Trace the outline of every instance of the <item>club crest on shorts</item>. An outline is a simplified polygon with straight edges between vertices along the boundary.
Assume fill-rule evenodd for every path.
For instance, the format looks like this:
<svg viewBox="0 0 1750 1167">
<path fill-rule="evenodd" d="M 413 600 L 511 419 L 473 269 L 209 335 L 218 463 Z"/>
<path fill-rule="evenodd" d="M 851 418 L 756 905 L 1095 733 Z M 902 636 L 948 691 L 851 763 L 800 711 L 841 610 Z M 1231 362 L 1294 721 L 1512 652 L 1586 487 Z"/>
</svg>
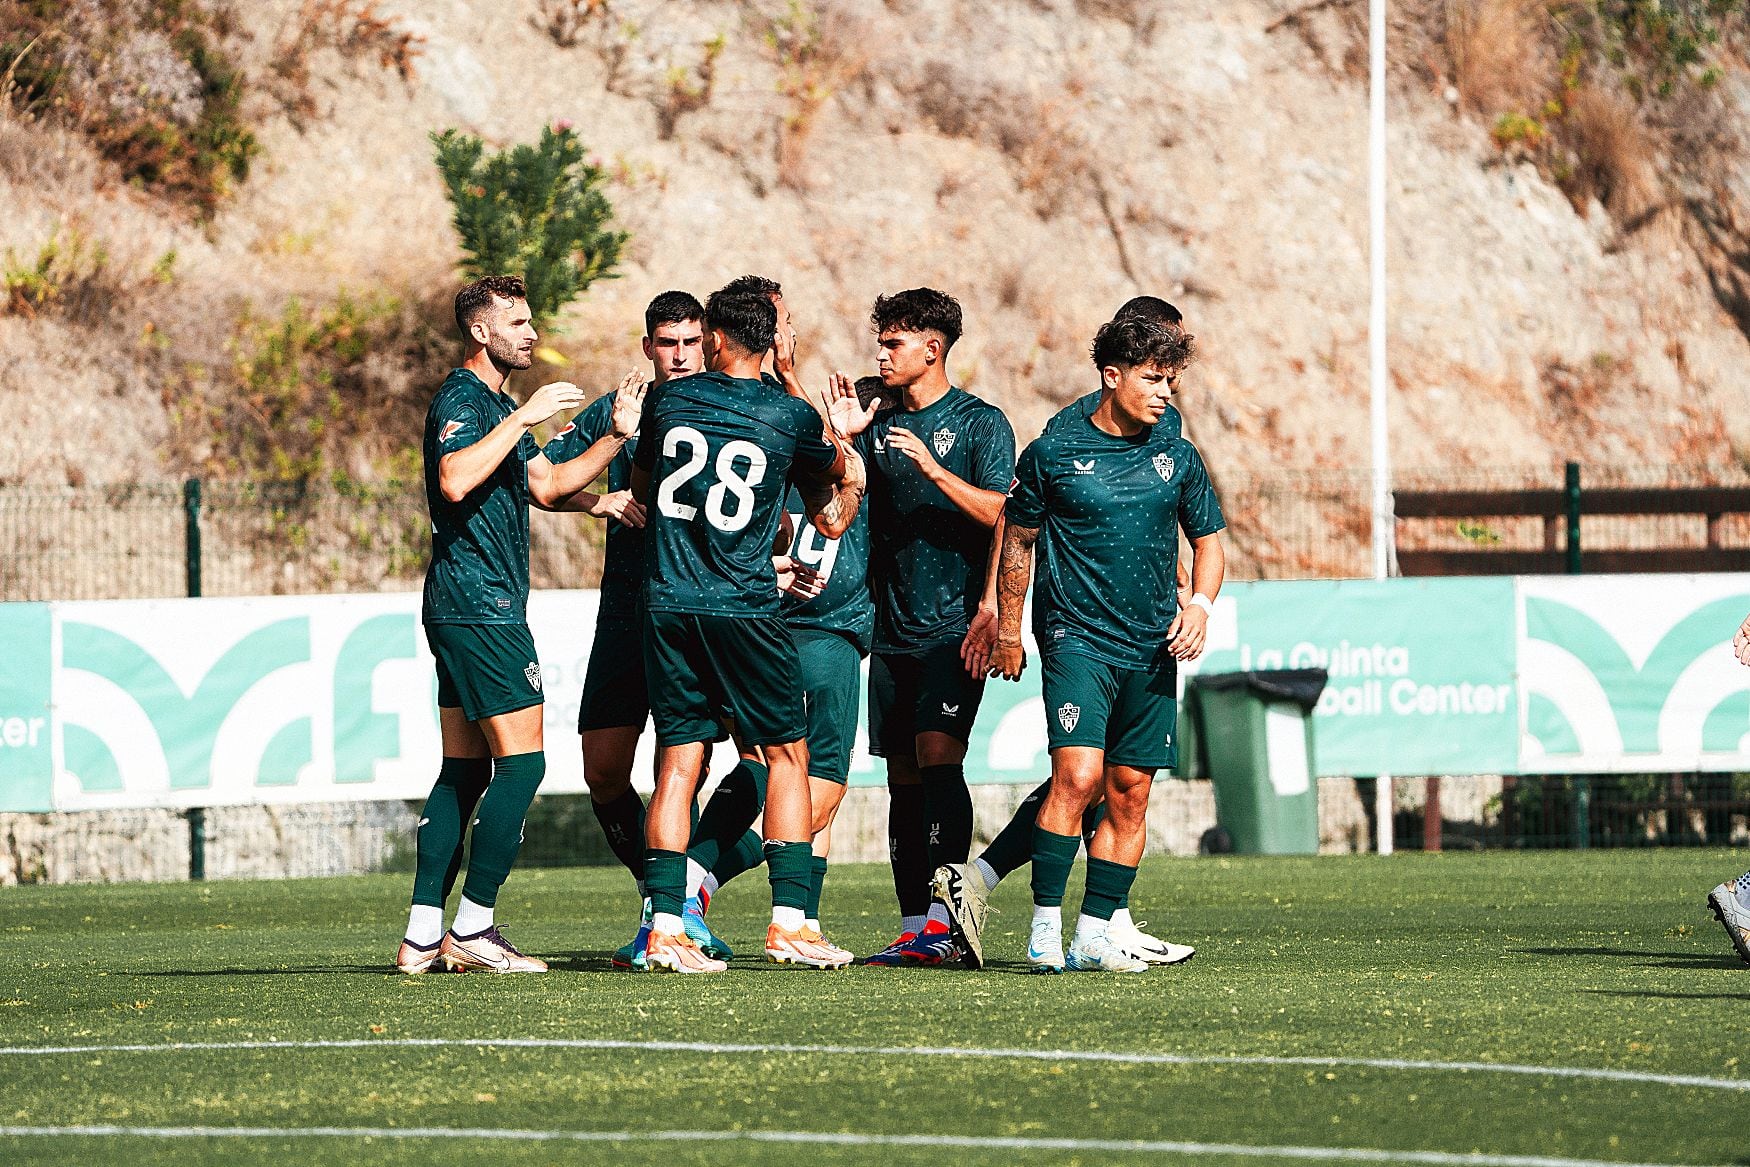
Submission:
<svg viewBox="0 0 1750 1167">
<path fill-rule="evenodd" d="M 1066 702 L 1057 709 L 1057 717 L 1065 732 L 1073 732 L 1078 722 L 1081 711 L 1079 706 L 1072 703 Z"/>
<path fill-rule="evenodd" d="M 1175 469 L 1175 462 L 1171 455 L 1163 452 L 1154 456 L 1152 464 L 1163 481 L 1170 481 Z"/>
<path fill-rule="evenodd" d="M 541 690 L 541 670 L 538 662 L 530 662 L 524 670 L 524 675 L 534 690 L 538 692 Z"/>
<path fill-rule="evenodd" d="M 945 457 L 952 448 L 957 437 L 957 432 L 939 429 L 932 434 L 932 441 L 937 457 Z"/>
</svg>

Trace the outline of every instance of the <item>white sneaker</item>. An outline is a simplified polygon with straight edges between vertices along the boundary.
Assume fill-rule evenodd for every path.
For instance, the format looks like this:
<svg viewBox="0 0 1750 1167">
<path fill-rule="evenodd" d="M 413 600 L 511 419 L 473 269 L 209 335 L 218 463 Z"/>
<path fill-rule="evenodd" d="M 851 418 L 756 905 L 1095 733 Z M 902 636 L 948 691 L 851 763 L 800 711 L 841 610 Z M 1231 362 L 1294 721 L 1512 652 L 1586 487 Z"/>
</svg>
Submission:
<svg viewBox="0 0 1750 1167">
<path fill-rule="evenodd" d="M 1069 951 L 1066 966 L 1071 971 L 1140 973 L 1148 971 L 1150 963 L 1121 949 L 1108 932 L 1087 936 L 1078 936 Z"/>
<path fill-rule="evenodd" d="M 1061 974 L 1065 968 L 1061 921 L 1039 918 L 1032 921 L 1027 956 L 1033 973 L 1053 975 Z"/>
<path fill-rule="evenodd" d="M 1196 954 L 1194 947 L 1170 942 L 1143 932 L 1140 926 L 1133 924 L 1124 925 L 1115 922 L 1110 925 L 1107 935 L 1121 950 L 1134 957 L 1152 964 L 1173 965 L 1188 961 Z"/>
<path fill-rule="evenodd" d="M 949 917 L 951 930 L 959 944 L 962 964 L 974 969 L 983 967 L 982 932 L 989 912 L 988 895 L 982 875 L 971 863 L 938 866 L 933 875 L 932 888 L 934 901 L 943 905 Z"/>
<path fill-rule="evenodd" d="M 1734 949 L 1741 960 L 1750 965 L 1750 901 L 1750 871 L 1735 880 L 1720 884 L 1708 894 L 1708 906 L 1726 930 Z"/>
</svg>

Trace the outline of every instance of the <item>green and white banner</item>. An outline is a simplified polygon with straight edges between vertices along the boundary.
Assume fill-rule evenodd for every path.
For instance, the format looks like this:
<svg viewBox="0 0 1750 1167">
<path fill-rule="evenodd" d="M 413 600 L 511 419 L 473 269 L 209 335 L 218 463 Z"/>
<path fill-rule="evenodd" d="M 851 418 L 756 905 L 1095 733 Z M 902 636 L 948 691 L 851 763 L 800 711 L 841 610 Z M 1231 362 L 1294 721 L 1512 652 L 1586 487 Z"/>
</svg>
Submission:
<svg viewBox="0 0 1750 1167">
<path fill-rule="evenodd" d="M 1317 771 L 1324 775 L 1750 770 L 1750 672 L 1730 655 L 1730 639 L 1750 606 L 1750 575 L 1254 582 L 1229 586 L 1219 599 L 1206 656 L 1186 673 L 1325 667 L 1332 677 L 1315 713 Z M 433 668 L 420 625 L 417 594 L 0 605 L 0 810 L 28 811 L 424 797 L 440 755 Z M 593 591 L 537 592 L 529 608 L 546 688 L 547 791 L 583 791 L 575 717 L 598 600 Z M 1033 782 L 1047 773 L 1045 723 L 1036 656 L 1020 684 L 989 683 L 966 765 L 977 782 Z M 860 730 L 851 781 L 863 785 L 883 778 Z M 636 773 L 648 776 L 652 741 L 646 733 Z M 731 765 L 726 746 L 714 770 Z"/>
</svg>

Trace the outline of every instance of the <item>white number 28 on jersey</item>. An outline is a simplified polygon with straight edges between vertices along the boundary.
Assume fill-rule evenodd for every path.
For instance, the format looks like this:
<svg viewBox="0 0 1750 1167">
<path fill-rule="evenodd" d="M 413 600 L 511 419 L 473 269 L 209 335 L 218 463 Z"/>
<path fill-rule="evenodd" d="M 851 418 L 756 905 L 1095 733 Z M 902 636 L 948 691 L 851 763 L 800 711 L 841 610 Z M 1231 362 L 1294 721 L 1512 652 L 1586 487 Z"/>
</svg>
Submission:
<svg viewBox="0 0 1750 1167">
<path fill-rule="evenodd" d="M 705 502 L 706 516 L 711 525 L 725 532 L 741 531 L 752 519 L 756 502 L 752 488 L 763 481 L 768 465 L 766 452 L 754 443 L 744 440 L 732 440 L 719 449 L 714 466 L 716 480 L 707 490 Z M 662 515 L 683 521 L 694 521 L 700 508 L 676 499 L 678 489 L 704 471 L 710 454 L 709 444 L 701 431 L 681 425 L 664 434 L 662 453 L 665 458 L 679 458 L 684 446 L 687 460 L 661 481 L 657 496 L 658 510 Z M 732 496 L 734 509 L 729 509 L 727 503 Z M 746 464 L 745 471 L 737 466 L 743 460 Z"/>
</svg>

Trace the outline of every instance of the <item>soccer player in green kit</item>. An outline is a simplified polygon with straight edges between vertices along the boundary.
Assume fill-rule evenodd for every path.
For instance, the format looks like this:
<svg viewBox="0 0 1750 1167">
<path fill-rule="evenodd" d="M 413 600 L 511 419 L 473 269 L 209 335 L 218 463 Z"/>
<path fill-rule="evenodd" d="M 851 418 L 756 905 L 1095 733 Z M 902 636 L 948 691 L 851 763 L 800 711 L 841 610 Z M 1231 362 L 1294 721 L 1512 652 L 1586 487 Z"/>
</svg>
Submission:
<svg viewBox="0 0 1750 1167">
<path fill-rule="evenodd" d="M 808 771 L 812 816 L 812 866 L 805 925 L 812 933 L 822 932 L 819 909 L 830 850 L 832 825 L 846 791 L 858 712 L 862 660 L 870 651 L 875 612 L 868 582 L 869 548 L 867 509 L 861 507 L 844 535 L 829 539 L 808 522 L 800 493 L 793 488 L 788 498 L 783 552 L 790 562 L 813 575 L 807 586 L 787 591 L 781 611 L 796 640 L 807 716 Z M 871 421 L 885 387 L 878 377 L 865 377 L 851 385 L 842 374 L 834 374 L 828 396 L 829 419 L 843 435 L 857 432 Z M 699 880 L 704 898 L 762 861 L 760 838 L 752 832 L 722 853 Z M 693 933 L 708 954 L 707 942 Z M 690 897 L 686 911 L 695 911 Z"/>
<path fill-rule="evenodd" d="M 727 710 L 744 745 L 763 748 L 769 770 L 764 826 L 773 911 L 765 948 L 771 960 L 829 968 L 844 967 L 851 957 L 806 929 L 812 819 L 807 780 L 806 718 L 794 638 L 783 621 L 771 552 L 783 515 L 785 491 L 793 477 L 811 520 L 824 536 L 840 537 L 853 520 L 864 489 L 860 462 L 826 430 L 819 412 L 759 379 L 763 357 L 773 345 L 778 316 L 769 295 L 719 291 L 705 305 L 705 373 L 671 382 L 652 398 L 641 427 L 632 488 L 647 507 L 645 661 L 658 747 L 656 790 L 648 809 L 645 878 L 653 916 L 645 960 L 653 971 L 720 973 L 727 964 L 703 955 L 682 924 L 690 814 L 707 743 L 718 738 L 720 716 Z"/>
<path fill-rule="evenodd" d="M 1004 877 L 1030 861 L 1037 813 L 1050 789 L 1049 778 L 1026 796 L 1008 823 L 985 850 L 969 864 L 938 867 L 933 878 L 933 893 L 949 914 L 963 962 L 976 969 L 982 962 L 981 932 L 988 907 L 988 895 Z M 962 647 L 962 659 L 971 676 L 987 676 L 996 639 L 998 567 L 1005 521 L 999 517 L 992 543 L 985 591 Z M 1193 958 L 1196 949 L 1149 935 L 1133 922 L 1127 900 L 1116 910 L 1108 933 L 1127 953 L 1152 963 L 1177 964 Z M 1157 297 L 1145 295 L 1132 298 L 1120 307 L 1113 320 L 1136 319 L 1163 327 L 1183 327 L 1183 316 L 1175 306 Z M 1043 432 L 1050 433 L 1065 425 L 1086 421 L 1111 392 L 1103 385 L 1073 402 L 1048 419 Z M 1155 432 L 1176 437 L 1182 432 L 1182 417 L 1170 403 L 1155 426 Z M 1081 829 L 1084 842 L 1090 842 L 1106 810 L 1102 800 L 1085 812 Z M 1190 573 L 1181 559 L 1176 570 L 1181 601 L 1200 602 L 1190 591 Z M 1002 676 L 1008 680 L 1018 680 L 1018 674 Z M 1168 384 L 1176 392 L 1176 376 Z"/>
<path fill-rule="evenodd" d="M 1111 917 L 1130 889 L 1145 841 L 1145 813 L 1154 771 L 1174 761 L 1177 662 L 1201 653 L 1210 605 L 1221 583 L 1225 564 L 1218 534 L 1226 525 L 1199 453 L 1180 436 L 1155 431 L 1168 406 L 1172 382 L 1191 359 L 1192 344 L 1181 328 L 1120 317 L 1101 327 L 1092 352 L 1107 394 L 1090 416 L 1042 435 L 1022 453 L 1009 499 L 998 586 L 999 628 L 992 664 L 1003 675 L 1019 674 L 1022 662 L 1021 621 L 1036 543 L 1040 550 L 1039 591 L 1034 608 L 1034 635 L 1040 647 L 1053 780 L 1035 824 L 1032 875 L 1035 908 L 1027 956 L 1036 971 L 1147 971 L 1149 963 L 1126 952 L 1108 935 Z M 1087 887 L 1072 944 L 1065 958 L 1060 904 L 1080 841 L 1081 815 L 1101 792 L 1109 810 L 1089 847 Z M 1176 571 L 1180 528 L 1193 546 L 1193 591 L 1205 601 L 1179 609 Z"/>
<path fill-rule="evenodd" d="M 878 344 L 878 368 L 890 402 L 854 440 L 869 467 L 871 560 L 877 614 L 869 687 L 871 752 L 886 762 L 890 797 L 890 858 L 902 920 L 899 938 L 867 961 L 877 965 L 938 964 L 956 952 L 944 910 L 930 903 L 930 874 L 937 866 L 967 861 L 974 818 L 962 763 L 985 682 L 962 669 L 958 650 L 983 587 L 987 549 L 1013 470 L 1015 443 L 1012 427 L 999 409 L 950 383 L 946 369 L 947 354 L 962 332 L 962 313 L 955 298 L 934 289 L 917 288 L 877 298 L 870 319 Z"/>
<path fill-rule="evenodd" d="M 417 830 L 413 908 L 395 963 L 402 973 L 424 973 L 439 963 L 453 971 L 544 972 L 546 963 L 518 952 L 494 924 L 494 904 L 520 846 L 524 816 L 545 772 L 542 735 L 543 703 L 539 663 L 525 615 L 529 585 L 528 506 L 600 512 L 601 499 L 585 490 L 604 470 L 638 424 L 643 389 L 630 378 L 615 396 L 610 431 L 576 459 L 556 469 L 541 452 L 528 430 L 559 412 L 582 404 L 583 393 L 568 382 L 543 385 L 519 408 L 503 387 L 512 372 L 530 367 L 536 335 L 521 278 L 495 275 L 469 284 L 455 296 L 455 318 L 468 343 L 466 360 L 445 379 L 428 409 L 424 440 L 425 485 L 433 532 L 433 553 L 424 588 L 423 623 L 436 662 L 443 763 Z M 473 817 L 472 845 L 460 904 L 449 931 L 443 931 L 444 904 L 460 870 L 463 833 Z"/>
<path fill-rule="evenodd" d="M 643 902 L 645 803 L 632 786 L 632 768 L 639 738 L 649 714 L 642 655 L 644 541 L 642 527 L 643 509 L 631 498 L 629 489 L 637 436 L 633 435 L 609 465 L 607 483 L 615 510 L 631 505 L 639 521 L 631 524 L 616 514 L 608 529 L 597 617 L 578 714 L 584 772 L 592 807 L 613 854 L 632 874 Z M 669 290 L 652 299 L 645 311 L 642 350 L 652 369 L 647 393 L 672 380 L 700 372 L 703 367 L 703 307 L 691 293 Z M 547 443 L 544 453 L 556 466 L 574 459 L 611 431 L 614 394 L 604 394 Z M 642 959 L 637 940 L 615 956 L 615 967 L 633 967 Z"/>
</svg>

